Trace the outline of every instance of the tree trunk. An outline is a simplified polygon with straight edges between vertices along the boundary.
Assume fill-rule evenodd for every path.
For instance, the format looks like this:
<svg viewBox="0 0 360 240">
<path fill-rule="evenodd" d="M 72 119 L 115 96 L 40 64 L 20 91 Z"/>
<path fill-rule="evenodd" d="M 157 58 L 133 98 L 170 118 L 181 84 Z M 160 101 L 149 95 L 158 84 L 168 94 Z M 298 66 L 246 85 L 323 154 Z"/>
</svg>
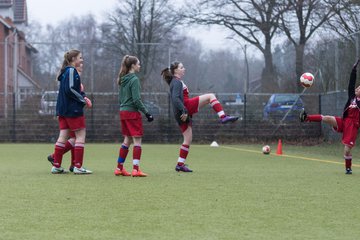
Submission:
<svg viewBox="0 0 360 240">
<path fill-rule="evenodd" d="M 262 72 L 262 86 L 261 91 L 266 93 L 277 92 L 279 88 L 277 83 L 275 71 L 274 72 L 273 60 L 271 50 L 271 44 L 267 43 L 265 47 L 265 49 L 263 53 L 264 54 L 265 66 Z"/>
<path fill-rule="evenodd" d="M 295 65 L 296 75 L 296 81 L 299 81 L 300 77 L 304 71 L 303 60 L 304 54 L 305 44 L 298 44 L 300 45 L 295 45 L 296 55 L 296 61 Z M 302 91 L 302 87 L 297 82 L 297 88 L 298 92 L 300 92 Z"/>
</svg>

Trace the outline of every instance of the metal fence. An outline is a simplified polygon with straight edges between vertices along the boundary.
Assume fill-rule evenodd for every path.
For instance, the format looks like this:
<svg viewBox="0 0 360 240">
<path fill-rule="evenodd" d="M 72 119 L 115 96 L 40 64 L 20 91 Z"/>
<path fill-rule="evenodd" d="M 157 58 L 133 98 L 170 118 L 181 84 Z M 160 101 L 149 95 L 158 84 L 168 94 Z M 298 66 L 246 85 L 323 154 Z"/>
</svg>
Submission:
<svg viewBox="0 0 360 240">
<path fill-rule="evenodd" d="M 298 117 L 300 109 L 304 107 L 310 113 L 316 113 L 340 115 L 347 96 L 347 92 L 335 92 L 327 94 L 305 94 L 301 96 L 299 102 L 294 105 L 290 103 L 286 106 L 281 106 L 287 110 L 285 111 L 275 107 L 267 112 L 266 107 L 272 94 L 250 94 L 242 95 L 235 93 L 218 93 L 217 97 L 222 103 L 226 113 L 240 116 L 240 120 L 233 124 L 220 125 L 217 115 L 209 106 L 202 109 L 193 117 L 193 141 L 199 143 L 208 143 L 215 140 L 224 143 L 257 142 L 275 141 L 279 138 L 297 143 L 308 144 L 325 140 L 335 140 L 339 138 L 339 134 L 332 133 L 331 128 L 323 126 L 319 123 L 300 123 Z M 11 102 L 7 108 L 8 114 L 4 114 L 4 106 L 0 107 L 1 112 L 0 119 L 0 142 L 54 142 L 58 135 L 58 124 L 55 115 L 55 102 L 48 92 L 42 92 L 20 97 L 22 101 L 18 109 Z M 87 95 L 93 100 L 93 108 L 85 110 L 87 130 L 87 142 L 117 142 L 122 141 L 118 109 L 118 93 L 95 93 Z M 178 143 L 182 141 L 181 133 L 174 119 L 168 93 L 143 93 L 142 97 L 145 104 L 156 120 L 151 123 L 146 122 L 144 117 L 144 142 L 155 143 Z"/>
</svg>

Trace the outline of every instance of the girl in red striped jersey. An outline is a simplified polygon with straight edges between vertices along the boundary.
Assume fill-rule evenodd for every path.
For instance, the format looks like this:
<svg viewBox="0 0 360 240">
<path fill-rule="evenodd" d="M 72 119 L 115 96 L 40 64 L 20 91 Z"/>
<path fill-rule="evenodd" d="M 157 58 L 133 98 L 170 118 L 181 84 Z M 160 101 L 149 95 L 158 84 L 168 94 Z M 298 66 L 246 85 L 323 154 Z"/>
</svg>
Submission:
<svg viewBox="0 0 360 240">
<path fill-rule="evenodd" d="M 179 172 L 192 172 L 185 163 L 189 150 L 190 145 L 192 141 L 192 123 L 191 119 L 193 114 L 197 113 L 199 109 L 209 104 L 218 115 L 222 124 L 238 121 L 238 117 L 226 115 L 221 104 L 213 93 L 204 94 L 193 98 L 189 98 L 189 91 L 186 85 L 182 80 L 182 78 L 185 74 L 185 68 L 181 62 L 173 62 L 170 66 L 164 69 L 161 73 L 164 80 L 169 84 L 170 88 L 171 101 L 173 106 L 175 118 L 179 125 L 184 139 L 181 147 L 180 148 L 180 152 L 177 164 L 175 170 Z"/>
<path fill-rule="evenodd" d="M 360 59 L 358 59 L 352 68 L 348 85 L 348 99 L 345 105 L 342 117 L 317 114 L 308 115 L 304 109 L 300 114 L 300 122 L 321 122 L 325 123 L 329 125 L 336 131 L 342 134 L 342 142 L 344 146 L 344 150 L 345 174 L 352 174 L 352 158 L 351 149 L 355 146 L 355 142 L 357 137 L 360 126 L 360 86 L 355 87 L 356 83 L 357 73 L 357 67 L 360 61 Z"/>
</svg>

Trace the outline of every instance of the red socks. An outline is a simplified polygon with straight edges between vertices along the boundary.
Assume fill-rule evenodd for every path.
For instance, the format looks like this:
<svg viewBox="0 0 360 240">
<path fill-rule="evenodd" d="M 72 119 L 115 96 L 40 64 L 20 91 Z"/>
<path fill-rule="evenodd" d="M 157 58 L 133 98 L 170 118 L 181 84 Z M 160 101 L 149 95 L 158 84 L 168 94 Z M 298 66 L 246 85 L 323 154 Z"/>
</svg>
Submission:
<svg viewBox="0 0 360 240">
<path fill-rule="evenodd" d="M 182 144 L 181 148 L 180 146 L 180 151 L 178 160 L 177 164 L 180 166 L 184 165 L 189 151 L 189 147 L 191 146 L 184 144 Z"/>
<path fill-rule="evenodd" d="M 54 157 L 54 164 L 53 162 L 54 167 L 58 167 L 57 168 L 61 167 L 62 160 L 64 152 L 65 147 L 65 143 L 60 142 L 56 142 L 55 146 Z"/>
<path fill-rule="evenodd" d="M 345 164 L 345 168 L 351 168 L 352 164 L 352 156 L 351 155 L 349 156 L 344 156 Z"/>
<path fill-rule="evenodd" d="M 313 114 L 315 115 L 308 115 L 306 119 L 306 121 L 313 122 L 321 122 L 322 120 L 322 115 L 318 114 Z"/>
<path fill-rule="evenodd" d="M 64 154 L 71 150 L 71 166 L 74 166 L 75 161 L 74 148 L 75 143 L 69 139 L 65 144 Z"/>
<path fill-rule="evenodd" d="M 129 147 L 125 144 L 123 143 L 120 148 L 119 153 L 117 168 L 119 168 L 121 170 L 123 169 L 123 165 L 126 159 L 127 155 L 129 151 L 128 149 Z"/>
<path fill-rule="evenodd" d="M 139 170 L 139 166 L 142 150 L 141 146 L 139 145 L 134 145 L 133 150 L 133 169 L 138 170 Z"/>
<path fill-rule="evenodd" d="M 84 149 L 84 143 L 76 142 L 75 145 L 74 149 L 75 161 L 75 167 L 80 168 L 81 168 L 83 163 Z"/>
<path fill-rule="evenodd" d="M 216 98 L 212 100 L 211 99 L 210 104 L 211 106 L 218 115 L 221 118 L 225 117 L 225 112 L 224 114 L 223 108 L 219 101 Z"/>
</svg>

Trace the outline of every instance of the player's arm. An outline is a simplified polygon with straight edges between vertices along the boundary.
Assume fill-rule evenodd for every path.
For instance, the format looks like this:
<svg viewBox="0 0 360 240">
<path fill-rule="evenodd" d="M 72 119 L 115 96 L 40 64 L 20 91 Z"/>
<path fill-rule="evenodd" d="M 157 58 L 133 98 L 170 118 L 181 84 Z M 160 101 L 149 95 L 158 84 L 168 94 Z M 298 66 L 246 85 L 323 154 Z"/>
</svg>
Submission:
<svg viewBox="0 0 360 240">
<path fill-rule="evenodd" d="M 148 110 L 143 103 L 141 99 L 140 90 L 141 90 L 140 83 L 139 79 L 136 79 L 136 80 L 132 82 L 130 87 L 132 96 L 133 102 L 137 109 L 143 113 L 145 116 L 148 112 Z"/>
<path fill-rule="evenodd" d="M 355 93 L 355 88 L 357 73 L 357 67 L 360 61 L 360 59 L 358 59 L 354 64 L 352 68 L 351 75 L 350 73 L 350 78 L 348 88 L 348 93 L 349 97 L 352 97 Z"/>
<path fill-rule="evenodd" d="M 86 105 L 86 101 L 79 91 L 77 91 L 76 82 L 78 80 L 79 76 L 75 71 L 75 69 L 73 68 L 69 68 L 69 77 L 68 88 L 67 88 L 69 96 L 76 100 L 77 101 L 82 103 L 85 105 Z"/>
<path fill-rule="evenodd" d="M 174 107 L 180 114 L 178 117 L 184 122 L 188 120 L 188 112 L 183 102 L 181 97 L 183 94 L 183 87 L 180 81 L 175 81 L 171 87 L 170 89 L 171 93 L 171 100 L 174 106 Z"/>
</svg>

